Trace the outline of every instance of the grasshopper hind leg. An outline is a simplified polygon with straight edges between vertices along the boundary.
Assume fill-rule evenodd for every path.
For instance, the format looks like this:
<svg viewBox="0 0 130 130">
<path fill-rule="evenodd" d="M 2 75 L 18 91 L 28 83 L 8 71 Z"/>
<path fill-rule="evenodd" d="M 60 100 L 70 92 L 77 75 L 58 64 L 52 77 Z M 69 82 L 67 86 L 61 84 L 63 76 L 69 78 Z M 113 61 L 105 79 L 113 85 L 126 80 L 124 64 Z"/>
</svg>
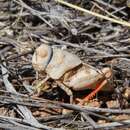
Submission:
<svg viewBox="0 0 130 130">
<path fill-rule="evenodd" d="M 96 88 L 88 95 L 86 97 L 82 99 L 78 99 L 76 100 L 80 103 L 77 104 L 81 105 L 85 104 L 84 103 L 89 101 L 91 99 L 104 87 L 107 82 L 107 80 L 102 81 L 101 83 L 97 84 Z"/>
</svg>

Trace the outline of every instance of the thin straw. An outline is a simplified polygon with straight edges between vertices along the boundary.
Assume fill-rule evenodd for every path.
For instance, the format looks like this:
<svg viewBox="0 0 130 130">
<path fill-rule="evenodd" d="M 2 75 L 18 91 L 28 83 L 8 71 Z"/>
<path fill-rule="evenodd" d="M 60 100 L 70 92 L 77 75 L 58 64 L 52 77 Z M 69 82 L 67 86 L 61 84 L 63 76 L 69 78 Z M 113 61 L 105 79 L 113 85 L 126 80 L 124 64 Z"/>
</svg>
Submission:
<svg viewBox="0 0 130 130">
<path fill-rule="evenodd" d="M 55 1 L 67 6 L 75 9 L 86 13 L 97 17 L 103 19 L 116 23 L 126 26 L 130 27 L 130 23 L 124 20 L 120 19 L 116 19 L 112 18 L 99 14 L 95 12 L 90 11 L 86 9 L 80 7 L 69 3 L 62 0 L 55 0 Z"/>
</svg>

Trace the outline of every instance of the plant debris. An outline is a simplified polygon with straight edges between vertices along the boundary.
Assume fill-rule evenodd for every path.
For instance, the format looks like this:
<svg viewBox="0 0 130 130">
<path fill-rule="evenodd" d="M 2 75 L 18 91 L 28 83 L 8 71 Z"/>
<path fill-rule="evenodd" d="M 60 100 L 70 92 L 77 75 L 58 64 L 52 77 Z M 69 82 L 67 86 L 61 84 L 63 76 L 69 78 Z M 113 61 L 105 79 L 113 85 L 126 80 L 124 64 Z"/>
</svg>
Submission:
<svg viewBox="0 0 130 130">
<path fill-rule="evenodd" d="M 13 130 L 21 129 L 38 130 L 42 129 L 49 130 L 60 130 L 75 129 L 79 130 L 94 129 L 119 129 L 123 130 L 130 127 L 130 62 L 130 35 L 129 37 L 130 29 L 130 4 L 129 0 L 81 0 L 38 0 L 40 1 L 32 0 L 1 0 L 0 3 L 0 76 L 0 128 Z M 33 69 L 32 62 L 32 57 L 35 51 L 41 44 L 49 45 L 53 48 L 60 48 L 61 50 L 65 50 L 79 57 L 83 63 L 93 66 L 98 70 L 100 70 L 105 67 L 111 68 L 112 72 L 111 86 L 115 89 L 111 92 L 105 91 L 101 91 L 97 93 L 95 97 L 82 106 L 75 104 L 77 103 L 71 104 L 69 101 L 69 97 L 60 87 L 56 87 L 54 80 L 49 80 L 46 85 L 46 90 L 38 95 L 35 86 L 38 81 L 44 81 L 45 77 L 44 73 L 38 73 Z M 82 98 L 93 90 L 73 91 L 74 98 Z"/>
</svg>

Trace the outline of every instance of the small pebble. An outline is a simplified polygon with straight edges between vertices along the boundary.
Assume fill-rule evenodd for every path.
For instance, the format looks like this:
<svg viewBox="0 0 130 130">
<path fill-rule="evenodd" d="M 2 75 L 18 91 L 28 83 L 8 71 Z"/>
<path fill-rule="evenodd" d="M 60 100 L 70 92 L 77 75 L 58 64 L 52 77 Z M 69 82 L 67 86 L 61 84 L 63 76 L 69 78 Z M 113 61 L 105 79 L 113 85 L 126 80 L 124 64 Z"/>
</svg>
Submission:
<svg viewBox="0 0 130 130">
<path fill-rule="evenodd" d="M 119 108 L 120 106 L 119 102 L 116 100 L 110 100 L 112 101 L 107 101 L 107 103 L 106 103 L 108 108 Z"/>
</svg>

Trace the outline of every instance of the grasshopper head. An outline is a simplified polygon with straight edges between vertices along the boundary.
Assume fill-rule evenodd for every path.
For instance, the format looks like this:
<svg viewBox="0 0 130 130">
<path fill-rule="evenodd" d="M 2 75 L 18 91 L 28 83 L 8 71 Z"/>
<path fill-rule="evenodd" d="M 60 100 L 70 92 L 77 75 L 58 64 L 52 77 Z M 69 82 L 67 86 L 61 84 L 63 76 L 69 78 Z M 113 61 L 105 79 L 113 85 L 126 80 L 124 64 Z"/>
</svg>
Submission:
<svg viewBox="0 0 130 130">
<path fill-rule="evenodd" d="M 33 68 L 37 71 L 41 72 L 45 71 L 46 68 L 49 63 L 52 56 L 52 48 L 50 46 L 43 44 L 39 46 L 35 51 L 32 58 L 32 62 Z"/>
</svg>

